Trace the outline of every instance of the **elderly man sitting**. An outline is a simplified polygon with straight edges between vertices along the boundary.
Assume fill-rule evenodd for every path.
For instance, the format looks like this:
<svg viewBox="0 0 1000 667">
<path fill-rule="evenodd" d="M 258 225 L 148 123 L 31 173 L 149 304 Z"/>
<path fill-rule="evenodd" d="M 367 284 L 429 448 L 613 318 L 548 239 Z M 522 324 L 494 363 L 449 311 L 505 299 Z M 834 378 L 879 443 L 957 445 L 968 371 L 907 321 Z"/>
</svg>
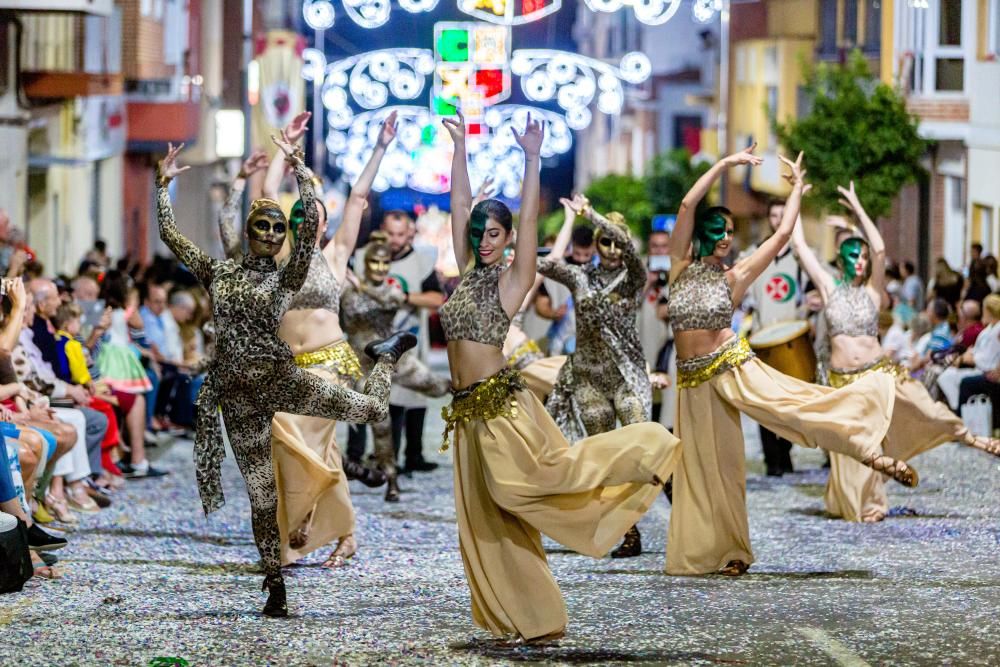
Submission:
<svg viewBox="0 0 1000 667">
<path fill-rule="evenodd" d="M 194 398 L 200 382 L 192 376 L 191 368 L 184 360 L 184 345 L 179 326 L 193 320 L 196 308 L 196 299 L 188 291 L 176 291 L 169 298 L 169 305 L 165 286 L 153 284 L 149 286 L 144 304 L 140 311 L 144 325 L 151 356 L 158 366 L 159 374 L 154 380 L 156 399 L 150 402 L 152 406 L 151 415 L 168 428 L 176 426 L 191 428 L 194 420 Z"/>
</svg>

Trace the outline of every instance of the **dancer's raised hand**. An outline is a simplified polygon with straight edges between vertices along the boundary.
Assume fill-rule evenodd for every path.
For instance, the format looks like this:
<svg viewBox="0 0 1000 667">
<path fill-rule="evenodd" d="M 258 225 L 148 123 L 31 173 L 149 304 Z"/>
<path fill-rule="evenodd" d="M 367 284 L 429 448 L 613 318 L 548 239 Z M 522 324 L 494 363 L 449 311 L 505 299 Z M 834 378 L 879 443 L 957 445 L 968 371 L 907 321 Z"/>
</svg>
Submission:
<svg viewBox="0 0 1000 667">
<path fill-rule="evenodd" d="M 377 145 L 383 149 L 389 146 L 396 137 L 398 129 L 397 122 L 397 112 L 393 111 L 383 121 L 378 138 Z"/>
<path fill-rule="evenodd" d="M 526 155 L 538 157 L 541 147 L 544 137 L 544 128 L 542 122 L 533 120 L 530 113 L 527 116 L 527 120 L 524 133 L 520 134 L 512 128 L 516 141 Z"/>
<path fill-rule="evenodd" d="M 757 146 L 756 141 L 747 148 L 737 153 L 728 156 L 723 159 L 724 164 L 728 167 L 743 165 L 760 166 L 763 162 L 763 158 L 753 154 Z"/>
<path fill-rule="evenodd" d="M 160 162 L 158 168 L 161 182 L 168 182 L 181 173 L 189 169 L 190 166 L 179 167 L 176 162 L 179 153 L 184 147 L 183 143 L 175 147 L 172 143 L 168 143 L 168 153 Z"/>
<path fill-rule="evenodd" d="M 269 161 L 266 153 L 259 149 L 252 152 L 248 158 L 243 162 L 239 173 L 239 177 L 244 179 L 257 172 L 266 169 L 269 165 Z"/>
<path fill-rule="evenodd" d="M 295 144 L 289 138 L 286 132 L 282 129 L 280 138 L 273 135 L 271 135 L 272 140 L 286 156 L 286 159 L 291 159 L 299 150 Z"/>
<path fill-rule="evenodd" d="M 293 118 L 284 130 L 284 134 L 289 142 L 295 144 L 304 136 L 308 126 L 308 123 L 311 118 L 312 112 L 304 111 Z"/>
<path fill-rule="evenodd" d="M 454 143 L 464 143 L 466 134 L 466 126 L 464 117 L 461 111 L 456 108 L 457 120 L 450 118 L 443 118 L 442 122 L 448 131 Z"/>
<path fill-rule="evenodd" d="M 855 186 L 853 180 L 849 183 L 849 189 L 839 186 L 836 188 L 842 197 L 839 201 L 842 205 L 856 212 L 857 211 L 862 208 L 862 206 L 855 190 Z"/>
<path fill-rule="evenodd" d="M 806 186 L 804 178 L 806 173 L 802 166 L 803 153 L 801 151 L 794 162 L 781 155 L 777 156 L 792 172 L 784 177 L 794 186 L 802 187 L 804 192 Z"/>
<path fill-rule="evenodd" d="M 581 193 L 574 193 L 572 199 L 560 198 L 560 203 L 566 208 L 568 208 L 578 215 L 583 213 L 589 204 L 589 200 Z"/>
</svg>

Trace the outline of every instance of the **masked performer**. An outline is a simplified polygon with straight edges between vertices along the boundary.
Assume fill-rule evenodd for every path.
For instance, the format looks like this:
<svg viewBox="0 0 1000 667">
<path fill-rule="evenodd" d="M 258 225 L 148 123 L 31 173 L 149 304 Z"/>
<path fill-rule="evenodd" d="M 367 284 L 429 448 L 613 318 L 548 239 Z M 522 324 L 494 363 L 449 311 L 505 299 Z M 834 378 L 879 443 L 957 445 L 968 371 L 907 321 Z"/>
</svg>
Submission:
<svg viewBox="0 0 1000 667">
<path fill-rule="evenodd" d="M 911 378 L 906 370 L 886 357 L 878 340 L 878 306 L 885 283 L 885 245 L 877 228 L 862 206 L 852 183 L 850 189 L 838 188 L 845 201 L 859 220 L 867 240 L 855 236 L 842 241 L 839 247 L 837 261 L 843 277 L 838 281 L 826 271 L 806 243 L 800 226 L 794 230 L 793 243 L 803 267 L 817 286 L 823 301 L 831 348 L 829 378 L 831 387 L 845 387 L 870 374 L 887 375 L 893 382 L 895 401 L 891 424 L 884 442 L 884 452 L 896 459 L 907 460 L 940 444 L 955 441 L 1000 456 L 1000 441 L 973 436 L 960 419 L 943 403 L 934 401 L 923 384 Z M 849 521 L 875 522 L 885 518 L 888 506 L 883 475 L 842 454 L 831 453 L 831 467 L 825 495 L 826 511 Z"/>
<path fill-rule="evenodd" d="M 278 412 L 272 422 L 272 442 L 279 501 L 278 518 L 282 537 L 282 564 L 292 563 L 336 538 L 339 542 L 322 567 L 340 567 L 356 554 L 355 517 L 347 479 L 358 479 L 372 488 L 386 483 L 381 473 L 343 458 L 335 440 L 336 422 L 328 419 Z M 326 232 L 326 209 L 317 202 L 320 225 L 315 235 L 303 240 L 313 245 L 307 277 L 301 290 L 294 295 L 277 334 L 290 346 L 298 366 L 328 381 L 350 387 L 363 380 L 359 358 L 342 333 L 339 314 L 341 286 L 345 279 L 348 260 L 354 250 L 366 201 L 385 151 L 396 135 L 395 112 L 384 121 L 373 153 L 350 193 L 340 227 L 322 251 L 318 244 Z M 236 204 L 220 220 L 228 257 L 239 252 L 240 240 L 235 231 L 239 199 L 229 199 Z M 293 208 L 289 220 L 291 233 L 278 257 L 280 261 L 300 234 L 305 209 L 300 199 Z M 276 198 L 284 170 L 283 160 L 272 160 L 264 190 L 267 197 Z M 285 130 L 294 143 L 305 133 L 309 113 L 302 113 Z M 262 165 L 249 161 L 245 168 L 250 171 Z"/>
<path fill-rule="evenodd" d="M 176 165 L 176 156 L 182 147 L 172 147 L 160 165 L 157 186 L 159 230 L 163 241 L 211 294 L 217 339 L 216 353 L 199 396 L 195 460 L 199 488 L 206 514 L 223 505 L 220 465 L 225 453 L 217 411 L 220 406 L 235 457 L 245 479 L 250 496 L 253 530 L 265 574 L 264 589 L 270 592 L 263 612 L 270 616 L 287 616 L 285 589 L 280 567 L 276 485 L 271 455 L 271 418 L 278 411 L 359 422 L 378 421 L 386 417 L 390 373 L 397 358 L 416 341 L 411 335 L 399 335 L 371 347 L 369 353 L 379 358 L 363 395 L 328 382 L 297 367 L 287 344 L 277 337 L 278 326 L 294 294 L 305 282 L 319 222 L 311 179 L 299 153 L 286 138 L 278 144 L 295 170 L 305 213 L 301 234 L 286 265 L 279 270 L 274 258 L 283 243 L 288 222 L 275 201 L 261 198 L 253 203 L 246 223 L 249 251 L 241 262 L 213 260 L 177 230 L 167 187 L 171 179 L 186 169 Z"/>
<path fill-rule="evenodd" d="M 406 302 L 407 296 L 396 281 L 387 278 L 393 254 L 384 232 L 373 232 L 364 256 L 364 266 L 357 285 L 348 283 L 341 298 L 341 309 L 344 328 L 355 351 L 363 350 L 371 341 L 384 338 L 392 332 L 393 321 L 398 311 Z M 432 397 L 439 397 L 448 393 L 450 386 L 449 378 L 435 374 L 413 353 L 402 357 L 393 376 L 394 383 Z M 399 501 L 399 490 L 397 482 L 396 459 L 390 419 L 372 424 L 376 462 L 388 479 L 385 501 L 394 502 Z M 365 372 L 369 371 L 370 363 L 366 362 L 362 366 Z"/>
<path fill-rule="evenodd" d="M 446 337 L 453 387 L 453 403 L 442 412 L 446 422 L 445 438 L 454 430 L 454 468 L 456 511 L 461 552 L 471 593 L 473 622 L 496 635 L 535 641 L 562 635 L 567 621 L 564 601 L 547 565 L 540 538 L 543 533 L 578 552 L 595 557 L 603 556 L 651 505 L 674 468 L 678 448 L 676 439 L 659 424 L 645 423 L 582 440 L 571 448 L 540 402 L 526 388 L 518 372 L 508 367 L 501 351 L 511 320 L 536 279 L 536 230 L 542 126 L 528 118 L 526 132 L 515 137 L 526 156 L 515 258 L 508 268 L 502 258 L 512 236 L 512 214 L 499 200 L 485 200 L 469 211 L 472 198 L 467 170 L 464 119 L 444 121 L 455 143 L 452 173 L 453 242 L 462 277 L 457 289 L 439 312 Z"/>
<path fill-rule="evenodd" d="M 883 374 L 869 374 L 851 387 L 833 390 L 789 377 L 755 359 L 745 338 L 737 338 L 731 327 L 733 310 L 751 284 L 789 240 L 798 216 L 804 186 L 800 155 L 795 163 L 782 159 L 792 169 L 792 187 L 778 230 L 753 253 L 728 269 L 722 264 L 732 248 L 733 222 L 729 211 L 720 207 L 709 209 L 696 222 L 694 209 L 724 171 L 737 165 L 761 165 L 753 147 L 717 162 L 686 195 L 680 207 L 671 244 L 672 261 L 669 306 L 678 357 L 678 417 L 676 433 L 682 442 L 681 463 L 673 481 L 673 504 L 667 548 L 666 571 L 671 574 L 743 574 L 753 561 L 745 502 L 746 473 L 744 445 L 739 413 L 743 412 L 763 426 L 794 443 L 844 453 L 908 486 L 917 485 L 917 473 L 905 463 L 882 454 L 879 446 L 888 430 L 893 408 L 892 378 Z M 694 240 L 693 259 L 686 254 Z"/>
<path fill-rule="evenodd" d="M 600 260 L 598 265 L 575 266 L 551 257 L 540 260 L 538 269 L 541 274 L 565 285 L 571 290 L 576 316 L 577 338 L 576 348 L 559 371 L 558 379 L 545 405 L 571 443 L 584 437 L 614 430 L 617 418 L 624 425 L 650 421 L 652 401 L 651 387 L 637 328 L 639 302 L 646 281 L 646 268 L 631 242 L 629 229 L 620 214 L 612 213 L 606 218 L 593 210 L 582 195 L 577 195 L 571 203 L 575 210 L 596 224 L 595 239 Z M 639 530 L 633 526 L 620 547 L 612 552 L 612 558 L 637 557 L 642 552 Z"/>
</svg>

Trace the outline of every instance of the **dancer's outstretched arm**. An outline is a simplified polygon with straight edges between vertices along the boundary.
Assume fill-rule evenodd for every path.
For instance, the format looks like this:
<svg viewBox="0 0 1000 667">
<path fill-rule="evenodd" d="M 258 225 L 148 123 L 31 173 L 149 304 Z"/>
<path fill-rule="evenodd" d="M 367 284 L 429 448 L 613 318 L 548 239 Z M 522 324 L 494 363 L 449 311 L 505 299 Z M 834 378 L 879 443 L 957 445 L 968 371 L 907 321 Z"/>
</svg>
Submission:
<svg viewBox="0 0 1000 667">
<path fill-rule="evenodd" d="M 457 264 L 461 274 L 468 271 L 470 263 L 470 249 L 468 245 L 467 232 L 472 205 L 472 195 L 468 172 L 465 138 L 466 134 L 466 125 L 461 111 L 457 111 L 458 120 L 447 118 L 442 120 L 454 143 L 454 148 L 451 175 L 451 189 L 450 196 L 453 245 Z"/>
<path fill-rule="evenodd" d="M 689 252 L 693 237 L 695 224 L 695 214 L 698 205 L 725 170 L 738 165 L 746 165 L 759 166 L 763 160 L 752 153 L 756 148 L 756 141 L 750 147 L 738 153 L 725 157 L 713 165 L 695 184 L 682 200 L 671 239 L 671 281 L 689 264 Z"/>
<path fill-rule="evenodd" d="M 521 201 L 514 259 L 510 269 L 501 276 L 500 289 L 501 302 L 509 317 L 514 317 L 535 280 L 537 261 L 537 220 L 540 185 L 540 151 L 544 136 L 544 128 L 541 122 L 532 119 L 529 112 L 524 133 L 519 135 L 514 129 L 515 139 L 524 152 L 525 168 L 522 184 Z"/>
<path fill-rule="evenodd" d="M 304 164 L 302 152 L 288 138 L 286 133 L 282 132 L 282 138 L 271 137 L 285 155 L 285 159 L 291 164 L 298 183 L 300 199 L 303 209 L 304 219 L 296 235 L 295 244 L 288 262 L 281 271 L 280 288 L 296 292 L 300 290 L 305 281 L 311 261 L 319 222 L 311 173 Z"/>
<path fill-rule="evenodd" d="M 838 190 L 843 197 L 841 204 L 853 210 L 860 222 L 869 246 L 871 269 L 870 285 L 880 297 L 884 292 L 886 259 L 885 243 L 877 227 L 863 207 L 855 191 L 854 182 L 851 180 L 849 189 L 838 186 Z"/>
<path fill-rule="evenodd" d="M 176 163 L 176 159 L 184 144 L 175 147 L 168 143 L 168 155 L 159 163 L 157 181 L 157 214 L 160 237 L 181 263 L 186 266 L 204 287 L 208 288 L 212 281 L 214 270 L 214 260 L 183 235 L 177 228 L 168 189 L 169 182 L 177 175 L 190 168 L 189 166 L 179 167 Z"/>
<path fill-rule="evenodd" d="M 259 196 L 265 197 L 278 201 L 281 185 L 285 176 L 287 163 L 279 150 L 272 160 L 266 174 L 263 184 L 263 191 Z M 284 133 L 290 143 L 297 145 L 300 140 L 304 135 L 312 112 L 301 112 L 284 129 Z M 257 193 L 251 193 L 252 198 L 257 198 Z"/>
<path fill-rule="evenodd" d="M 237 259 L 242 253 L 242 243 L 238 228 L 238 222 L 241 215 L 241 203 L 247 180 L 251 175 L 268 167 L 267 155 L 261 150 L 256 150 L 243 162 L 241 168 L 233 182 L 226 200 L 219 214 L 219 229 L 225 255 L 227 259 Z"/>
<path fill-rule="evenodd" d="M 564 211 L 564 221 L 547 257 L 557 260 L 562 259 L 570 243 L 573 227 L 577 214 L 572 205 L 571 201 L 565 198 L 560 198 Z M 536 271 L 534 283 L 522 303 L 521 311 L 527 310 L 534 302 L 545 276 Z"/>
<path fill-rule="evenodd" d="M 364 211 L 367 205 L 367 198 L 387 148 L 396 137 L 397 129 L 396 118 L 398 114 L 394 111 L 383 121 L 378 140 L 371 156 L 361 174 L 352 188 L 345 206 L 341 224 L 333 238 L 323 251 L 337 280 L 342 283 L 346 275 L 348 262 L 355 249 Z"/>
<path fill-rule="evenodd" d="M 782 220 L 772 236 L 765 241 L 748 257 L 738 262 L 730 271 L 730 281 L 732 288 L 734 303 L 739 303 L 749 287 L 772 261 L 791 239 L 792 232 L 798 219 L 802 195 L 805 187 L 804 177 L 806 172 L 802 167 L 802 155 L 801 151 L 794 163 L 780 155 L 781 162 L 790 168 L 791 174 L 785 177 L 792 183 L 792 191 L 786 201 Z"/>
<path fill-rule="evenodd" d="M 817 286 L 824 305 L 828 302 L 829 297 L 835 286 L 835 282 L 833 276 L 823 268 L 821 263 L 806 242 L 801 222 L 801 215 L 793 230 L 792 237 L 792 245 L 799 262 L 812 282 Z"/>
</svg>

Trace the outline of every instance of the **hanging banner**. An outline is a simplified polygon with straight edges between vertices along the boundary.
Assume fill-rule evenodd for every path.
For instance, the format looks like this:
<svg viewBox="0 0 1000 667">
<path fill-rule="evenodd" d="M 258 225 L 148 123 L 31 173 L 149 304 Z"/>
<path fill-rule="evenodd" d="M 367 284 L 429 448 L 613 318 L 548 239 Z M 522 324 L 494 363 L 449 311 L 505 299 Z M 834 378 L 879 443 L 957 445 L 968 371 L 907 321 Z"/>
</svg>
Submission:
<svg viewBox="0 0 1000 667">
<path fill-rule="evenodd" d="M 301 75 L 304 43 L 296 33 L 285 31 L 273 31 L 258 40 L 256 57 L 250 69 L 248 88 L 252 107 L 251 148 L 262 148 L 271 154 L 274 148 L 270 135 L 275 135 L 299 113 L 304 110 L 304 81 Z M 312 122 L 320 122 L 319 118 Z"/>
</svg>

